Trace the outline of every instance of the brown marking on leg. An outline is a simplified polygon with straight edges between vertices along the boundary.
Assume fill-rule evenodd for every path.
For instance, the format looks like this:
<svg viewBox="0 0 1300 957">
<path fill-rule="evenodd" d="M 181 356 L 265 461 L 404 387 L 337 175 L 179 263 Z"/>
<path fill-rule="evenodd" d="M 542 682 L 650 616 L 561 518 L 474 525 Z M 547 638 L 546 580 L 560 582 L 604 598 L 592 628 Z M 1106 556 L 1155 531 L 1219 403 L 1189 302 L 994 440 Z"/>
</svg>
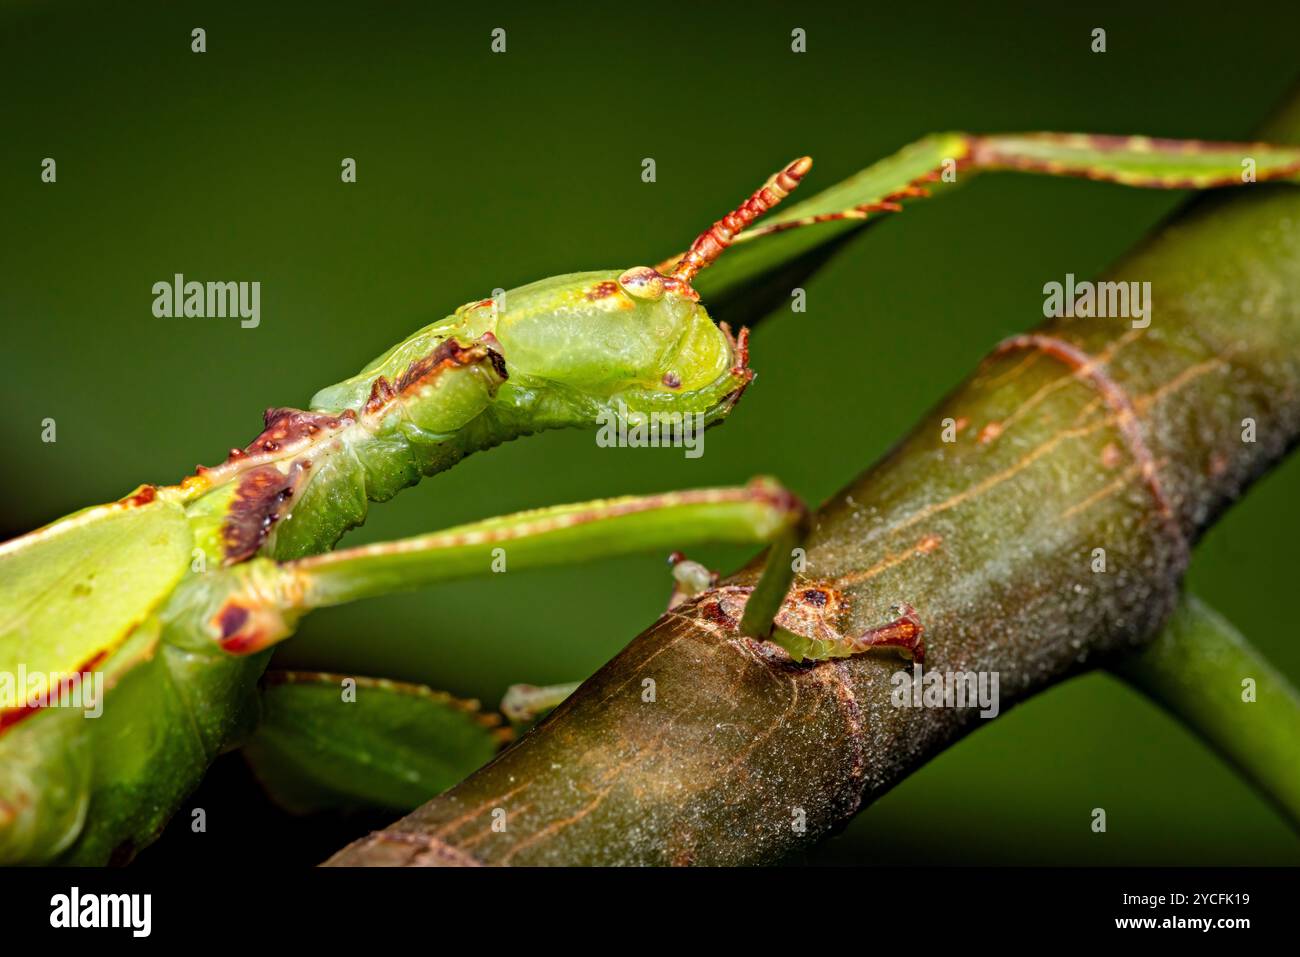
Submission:
<svg viewBox="0 0 1300 957">
<path fill-rule="evenodd" d="M 1175 189 L 1196 189 L 1242 185 L 1243 181 L 1238 173 L 1199 178 L 1189 177 L 1178 178 L 1156 175 L 1149 176 L 1097 169 L 1087 158 L 1046 160 L 1004 153 L 997 145 L 1000 136 L 976 136 L 971 138 L 972 160 L 978 167 L 986 169 L 1008 169 L 1085 178 L 1097 181 L 1118 182 L 1126 185 Z M 1242 157 L 1277 148 L 1267 144 L 1194 140 L 1184 141 L 1157 137 L 1084 134 L 1041 133 L 1018 137 L 1026 141 L 1051 142 L 1069 148 L 1088 149 L 1100 152 L 1116 152 L 1138 148 L 1144 152 L 1186 155 L 1204 152 L 1239 152 Z M 1300 171 L 1300 161 L 1257 173 L 1257 181 L 1290 178 Z"/>
<path fill-rule="evenodd" d="M 932 191 L 922 184 L 939 182 L 942 177 L 943 167 L 938 167 L 917 177 L 901 188 L 873 202 L 860 204 L 840 211 L 812 215 L 748 229 L 733 238 L 735 242 L 749 241 L 761 236 L 821 223 L 851 220 L 868 220 L 872 214 L 901 212 L 904 208 L 902 200 L 930 197 Z M 959 170 L 969 164 L 969 159 L 964 156 L 954 158 L 955 169 Z"/>
</svg>

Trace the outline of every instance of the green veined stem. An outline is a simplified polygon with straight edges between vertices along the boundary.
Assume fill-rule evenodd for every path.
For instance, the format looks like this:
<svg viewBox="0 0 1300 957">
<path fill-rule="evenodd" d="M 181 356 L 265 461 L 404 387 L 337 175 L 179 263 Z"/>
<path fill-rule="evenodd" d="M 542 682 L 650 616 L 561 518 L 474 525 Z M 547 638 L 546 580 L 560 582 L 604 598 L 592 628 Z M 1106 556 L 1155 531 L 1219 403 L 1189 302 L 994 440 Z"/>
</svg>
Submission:
<svg viewBox="0 0 1300 957">
<path fill-rule="evenodd" d="M 1186 596 L 1159 636 L 1148 646 L 1123 658 L 1111 669 L 1200 734 L 1218 752 L 1251 779 L 1300 829 L 1300 694 L 1231 624 L 1193 596 Z M 1247 693 L 1247 678 L 1251 684 L 1251 694 Z"/>
</svg>

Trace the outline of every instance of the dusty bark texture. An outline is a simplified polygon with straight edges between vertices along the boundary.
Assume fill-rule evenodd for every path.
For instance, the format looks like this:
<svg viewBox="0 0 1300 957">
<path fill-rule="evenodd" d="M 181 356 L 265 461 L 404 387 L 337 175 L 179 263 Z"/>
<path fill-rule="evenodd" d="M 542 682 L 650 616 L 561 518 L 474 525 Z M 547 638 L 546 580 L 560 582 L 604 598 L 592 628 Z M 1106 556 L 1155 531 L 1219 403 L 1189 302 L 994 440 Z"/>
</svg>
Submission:
<svg viewBox="0 0 1300 957">
<path fill-rule="evenodd" d="M 1112 270 L 1107 280 L 1151 283 L 1152 321 L 1147 329 L 1114 319 L 1059 320 L 1001 345 L 893 451 L 817 511 L 801 581 L 831 584 L 852 599 L 844 627 L 858 632 L 888 621 L 897 603 L 911 604 L 926 629 L 926 670 L 999 673 L 1003 708 L 1119 651 L 1153 637 L 1176 600 L 1190 545 L 1251 481 L 1282 456 L 1300 431 L 1300 189 L 1254 186 L 1198 201 Z M 809 666 L 794 665 L 775 647 L 741 638 L 698 602 L 665 615 L 587 682 L 536 730 L 464 782 L 391 826 L 341 850 L 329 864 L 739 864 L 769 862 L 822 837 L 980 721 L 973 709 L 895 707 L 890 697 L 900 658 L 872 654 Z M 1282 140 L 1300 135 L 1300 109 L 1294 106 L 1268 132 Z M 729 581 L 751 585 L 758 570 L 751 565 Z M 1246 419 L 1255 421 L 1255 441 L 1242 441 Z M 1105 550 L 1105 573 L 1094 571 L 1099 548 Z"/>
</svg>

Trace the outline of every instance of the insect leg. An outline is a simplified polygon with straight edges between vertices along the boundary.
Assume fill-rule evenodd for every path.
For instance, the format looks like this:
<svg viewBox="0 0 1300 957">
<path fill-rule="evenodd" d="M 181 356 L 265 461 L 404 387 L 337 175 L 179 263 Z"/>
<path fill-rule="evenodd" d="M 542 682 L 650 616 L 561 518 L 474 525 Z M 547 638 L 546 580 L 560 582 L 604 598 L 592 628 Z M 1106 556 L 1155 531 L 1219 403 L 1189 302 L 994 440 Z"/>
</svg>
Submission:
<svg viewBox="0 0 1300 957">
<path fill-rule="evenodd" d="M 905 200 L 928 197 L 945 183 L 957 183 L 961 173 L 984 171 L 1015 171 L 1085 178 L 1142 188 L 1197 189 L 1234 186 L 1273 180 L 1300 181 L 1300 147 L 1253 143 L 1239 143 L 1088 134 L 1041 133 L 980 135 L 953 133 L 927 137 L 834 186 L 733 237 L 737 244 L 794 228 L 831 222 L 868 220 L 873 214 L 901 211 Z"/>
<path fill-rule="evenodd" d="M 924 629 L 911 605 L 900 605 L 895 610 L 899 617 L 883 625 L 869 629 L 861 635 L 846 639 L 851 653 L 855 654 L 870 650 L 881 649 L 895 651 L 907 659 L 920 663 L 924 663 L 925 649 L 923 637 Z"/>
<path fill-rule="evenodd" d="M 579 687 L 579 682 L 545 686 L 537 686 L 526 684 L 517 684 L 509 687 L 500 704 L 500 710 L 510 722 L 517 724 L 529 724 L 539 719 L 557 707 Z"/>
<path fill-rule="evenodd" d="M 612 499 L 545 508 L 487 520 L 428 535 L 323 554 L 277 565 L 261 560 L 228 569 L 229 574 L 240 576 L 207 625 L 223 648 L 234 653 L 250 654 L 290 635 L 295 618 L 310 610 L 500 570 L 518 570 L 615 556 L 676 545 L 710 542 L 775 543 L 759 588 L 770 611 L 762 630 L 766 631 L 793 576 L 788 550 L 806 521 L 806 509 L 795 496 L 771 479 L 757 479 L 742 487 L 716 488 Z"/>
<path fill-rule="evenodd" d="M 972 168 L 988 170 L 1008 170 L 1079 177 L 1147 188 L 1198 189 L 1233 186 L 1272 180 L 1300 181 L 1300 148 L 1259 143 L 1241 143 L 1090 134 L 1028 133 L 972 136 L 969 163 Z"/>
<path fill-rule="evenodd" d="M 674 584 L 667 608 L 671 610 L 684 602 L 716 585 L 719 578 L 718 573 L 699 563 L 686 558 L 680 551 L 672 553 L 669 557 Z"/>
<path fill-rule="evenodd" d="M 979 135 L 956 132 L 928 136 L 836 184 L 730 237 L 731 251 L 698 279 L 695 286 L 705 298 L 717 302 L 771 271 L 774 264 L 792 263 L 817 251 L 828 252 L 835 241 L 920 198 L 934 195 L 980 171 L 1016 171 L 1085 178 L 1144 188 L 1191 189 L 1237 186 L 1266 181 L 1300 182 L 1300 147 L 1257 143 L 1235 143 L 1089 134 L 1036 133 Z"/>
</svg>

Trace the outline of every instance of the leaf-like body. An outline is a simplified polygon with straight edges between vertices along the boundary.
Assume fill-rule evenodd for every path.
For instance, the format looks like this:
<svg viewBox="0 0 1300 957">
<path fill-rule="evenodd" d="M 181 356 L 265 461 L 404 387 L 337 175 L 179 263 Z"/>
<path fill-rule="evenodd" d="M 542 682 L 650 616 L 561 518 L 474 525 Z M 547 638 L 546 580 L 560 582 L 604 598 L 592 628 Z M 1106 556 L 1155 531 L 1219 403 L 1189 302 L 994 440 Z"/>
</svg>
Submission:
<svg viewBox="0 0 1300 957">
<path fill-rule="evenodd" d="M 61 677 L 89 669 L 111 653 L 169 595 L 188 567 L 192 538 L 182 507 L 159 497 L 140 503 L 141 494 L 119 502 L 87 509 L 0 546 L 0 672 L 26 675 L 24 693 L 42 694 Z M 0 702 L 0 713 L 16 710 L 7 702 Z"/>
<path fill-rule="evenodd" d="M 263 722 L 243 752 L 263 783 L 281 805 L 298 812 L 366 806 L 408 810 L 453 785 L 493 757 L 508 734 L 495 715 L 480 713 L 476 702 L 465 702 L 421 685 L 321 673 L 271 672 L 264 678 L 262 700 Z"/>
</svg>

